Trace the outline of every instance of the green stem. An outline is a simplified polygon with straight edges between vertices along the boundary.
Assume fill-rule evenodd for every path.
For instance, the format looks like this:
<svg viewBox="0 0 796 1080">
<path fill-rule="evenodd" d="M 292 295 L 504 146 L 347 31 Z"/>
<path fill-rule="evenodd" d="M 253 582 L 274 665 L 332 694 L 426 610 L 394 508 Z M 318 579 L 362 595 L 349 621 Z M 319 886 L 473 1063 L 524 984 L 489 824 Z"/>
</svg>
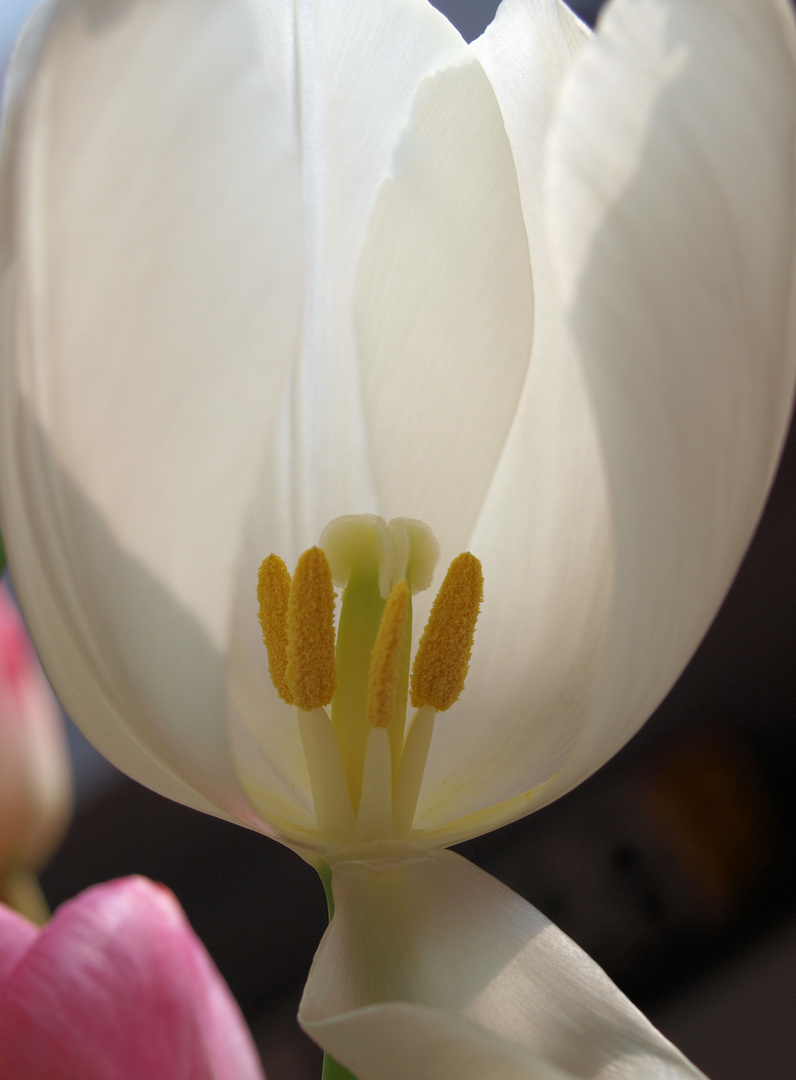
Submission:
<svg viewBox="0 0 796 1080">
<path fill-rule="evenodd" d="M 352 1073 L 334 1059 L 328 1053 L 324 1053 L 323 1067 L 321 1080 L 356 1080 Z"/>
<path fill-rule="evenodd" d="M 43 926 L 51 917 L 49 906 L 35 874 L 25 868 L 13 867 L 0 876 L 0 900 L 38 926 Z"/>
<path fill-rule="evenodd" d="M 320 862 L 316 868 L 324 888 L 327 903 L 328 917 L 330 923 L 334 915 L 334 900 L 332 890 L 332 878 L 331 867 L 325 862 Z"/>
<path fill-rule="evenodd" d="M 322 1074 L 321 1080 L 357 1080 L 352 1073 L 324 1051 Z M 322 863 L 317 867 L 325 892 L 330 923 L 334 915 L 334 902 L 331 883 L 332 878 L 330 865 Z"/>
</svg>

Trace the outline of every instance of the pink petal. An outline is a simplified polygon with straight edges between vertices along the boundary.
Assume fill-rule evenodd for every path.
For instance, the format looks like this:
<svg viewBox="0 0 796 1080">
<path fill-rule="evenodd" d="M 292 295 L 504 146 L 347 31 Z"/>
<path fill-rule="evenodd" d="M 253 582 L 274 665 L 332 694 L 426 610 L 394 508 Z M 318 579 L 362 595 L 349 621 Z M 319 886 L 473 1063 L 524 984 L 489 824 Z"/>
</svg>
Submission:
<svg viewBox="0 0 796 1080">
<path fill-rule="evenodd" d="M 20 615 L 12 599 L 7 587 L 4 582 L 0 587 L 0 694 L 10 697 L 16 693 L 27 678 L 34 663 L 34 655 Z"/>
<path fill-rule="evenodd" d="M 170 891 L 141 878 L 131 877 L 91 888 L 58 909 L 51 923 L 39 934 L 0 989 L 0 1076 L 52 1080 L 212 1080 L 263 1080 L 263 1073 L 249 1033 L 230 993 Z"/>
<path fill-rule="evenodd" d="M 6 979 L 9 974 L 28 949 L 37 936 L 38 932 L 37 928 L 25 918 L 0 903 L 0 983 Z"/>
<path fill-rule="evenodd" d="M 58 705 L 42 671 L 27 634 L 26 628 L 5 584 L 0 582 L 0 864 L 38 869 L 47 859 L 63 837 L 72 812 L 72 780 L 66 738 Z"/>
</svg>

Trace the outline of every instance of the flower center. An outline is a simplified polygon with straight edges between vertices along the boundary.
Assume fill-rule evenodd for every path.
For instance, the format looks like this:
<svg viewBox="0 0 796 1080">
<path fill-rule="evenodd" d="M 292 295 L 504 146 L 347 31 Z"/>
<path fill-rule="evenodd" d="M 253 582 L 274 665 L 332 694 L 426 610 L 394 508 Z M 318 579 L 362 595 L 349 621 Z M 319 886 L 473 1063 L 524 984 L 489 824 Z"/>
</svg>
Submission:
<svg viewBox="0 0 796 1080">
<path fill-rule="evenodd" d="M 261 565 L 258 581 L 259 612 L 271 680 L 282 699 L 296 708 L 319 832 L 342 843 L 408 837 L 412 827 L 437 712 L 449 709 L 463 691 L 483 589 L 480 561 L 468 552 L 453 560 L 433 604 L 410 671 L 412 628 L 412 595 L 429 587 L 440 549 L 427 525 L 410 519 L 393 519 L 389 522 L 369 514 L 335 519 L 323 532 L 319 546 L 302 553 L 292 579 L 282 559 L 271 553 Z M 334 629 L 335 583 L 344 586 L 336 642 Z M 414 714 L 406 727 L 407 701 L 410 696 Z"/>
</svg>

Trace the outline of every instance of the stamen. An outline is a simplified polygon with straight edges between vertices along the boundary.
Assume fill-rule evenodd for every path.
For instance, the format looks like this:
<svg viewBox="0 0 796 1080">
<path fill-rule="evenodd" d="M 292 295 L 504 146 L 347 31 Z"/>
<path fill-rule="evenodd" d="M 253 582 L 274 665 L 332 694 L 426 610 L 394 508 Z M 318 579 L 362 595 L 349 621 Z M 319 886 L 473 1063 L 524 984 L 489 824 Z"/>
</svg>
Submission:
<svg viewBox="0 0 796 1080">
<path fill-rule="evenodd" d="M 405 732 L 411 656 L 413 595 L 429 586 L 440 549 L 429 527 L 414 519 L 394 518 L 388 523 L 373 514 L 335 519 L 324 531 L 319 545 L 301 555 L 292 580 L 283 560 L 273 554 L 263 561 L 258 576 L 259 615 L 271 679 L 281 698 L 297 707 L 298 730 L 307 768 L 318 833 L 336 845 L 411 837 L 437 713 L 447 709 L 459 698 L 467 675 L 477 619 L 484 592 L 480 561 L 468 552 L 458 556 L 450 566 L 430 612 L 411 672 L 411 700 L 417 711 Z M 335 646 L 335 597 L 333 582 L 344 587 Z M 323 707 L 331 703 L 331 718 Z"/>
<path fill-rule="evenodd" d="M 318 830 L 349 840 L 354 834 L 355 820 L 339 744 L 325 710 L 318 708 L 311 711 L 298 710 L 298 725 L 308 771 L 316 816 Z"/>
<path fill-rule="evenodd" d="M 259 619 L 267 652 L 269 675 L 280 697 L 288 704 L 294 703 L 286 678 L 288 638 L 288 607 L 291 584 L 291 578 L 284 561 L 277 555 L 271 554 L 262 562 L 258 575 L 257 596 L 259 607 Z"/>
<path fill-rule="evenodd" d="M 431 609 L 428 621 L 420 641 L 412 669 L 411 690 L 412 705 L 417 708 L 427 704 L 439 711 L 447 710 L 458 698 L 463 688 L 469 664 L 477 618 L 483 595 L 483 577 L 480 561 L 467 551 L 452 561 Z"/>
<path fill-rule="evenodd" d="M 391 751 L 388 733 L 384 728 L 371 728 L 368 739 L 364 762 L 361 795 L 356 819 L 355 838 L 357 842 L 366 842 L 379 839 L 389 839 L 392 835 L 392 782 Z"/>
<path fill-rule="evenodd" d="M 387 728 L 394 716 L 398 693 L 404 637 L 409 611 L 409 589 L 405 580 L 397 583 L 390 593 L 381 620 L 370 660 L 367 694 L 367 718 L 371 725 L 378 728 Z"/>
<path fill-rule="evenodd" d="M 336 688 L 336 677 L 334 635 L 334 593 L 328 560 L 320 548 L 314 547 L 303 553 L 299 559 L 290 589 L 287 625 L 288 635 L 286 681 L 294 702 L 299 708 L 307 711 L 329 704 Z"/>
<path fill-rule="evenodd" d="M 413 823 L 433 733 L 436 713 L 432 705 L 425 705 L 418 709 L 407 734 L 394 786 L 393 797 L 393 818 L 395 835 L 400 838 L 408 836 Z"/>
</svg>

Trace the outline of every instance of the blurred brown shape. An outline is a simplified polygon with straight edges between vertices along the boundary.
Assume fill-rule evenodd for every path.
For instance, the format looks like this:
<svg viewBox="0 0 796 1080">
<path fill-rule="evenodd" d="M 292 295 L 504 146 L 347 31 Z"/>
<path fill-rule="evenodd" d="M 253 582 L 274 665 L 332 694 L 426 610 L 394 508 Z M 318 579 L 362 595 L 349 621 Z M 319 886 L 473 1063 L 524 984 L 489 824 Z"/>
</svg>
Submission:
<svg viewBox="0 0 796 1080">
<path fill-rule="evenodd" d="M 649 776 L 642 790 L 642 804 L 654 829 L 678 862 L 682 872 L 702 899 L 706 917 L 720 926 L 742 906 L 754 885 L 773 862 L 778 845 L 776 819 L 764 778 L 748 748 L 740 739 L 719 734 L 669 752 Z"/>
</svg>

